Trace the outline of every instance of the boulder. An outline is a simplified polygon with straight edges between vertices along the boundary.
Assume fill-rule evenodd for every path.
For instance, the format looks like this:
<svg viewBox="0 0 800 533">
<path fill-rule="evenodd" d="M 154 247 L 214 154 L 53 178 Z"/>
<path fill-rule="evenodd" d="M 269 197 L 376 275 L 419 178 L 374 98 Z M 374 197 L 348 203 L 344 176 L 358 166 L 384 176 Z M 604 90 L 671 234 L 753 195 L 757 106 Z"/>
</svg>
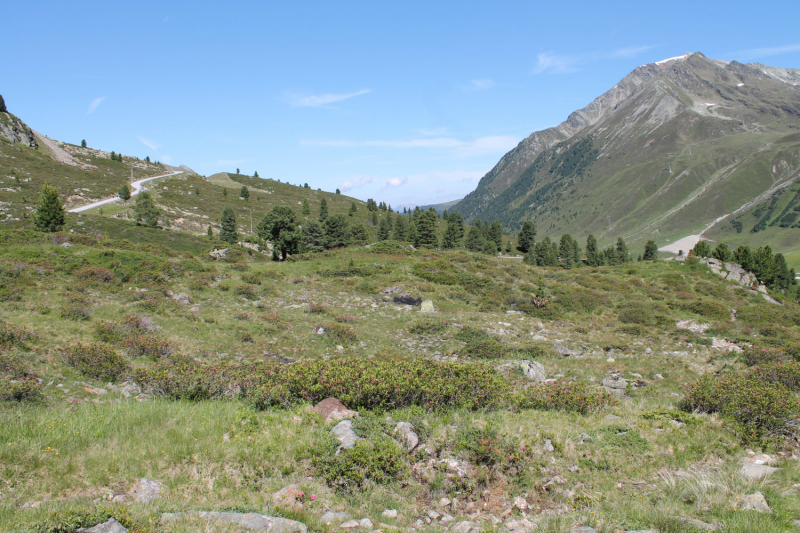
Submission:
<svg viewBox="0 0 800 533">
<path fill-rule="evenodd" d="M 479 526 L 474 522 L 464 520 L 466 521 L 460 521 L 455 523 L 450 527 L 448 531 L 455 533 L 468 533 Z"/>
<path fill-rule="evenodd" d="M 409 422 L 399 422 L 394 429 L 394 434 L 407 451 L 413 451 L 419 443 L 419 438 L 415 431 L 414 433 L 413 427 Z"/>
<path fill-rule="evenodd" d="M 352 418 L 359 416 L 358 412 L 349 409 L 336 398 L 327 398 L 314 406 L 312 410 L 320 415 L 326 422 L 337 421 Z"/>
<path fill-rule="evenodd" d="M 229 248 L 225 248 L 223 249 L 217 249 L 213 250 L 209 253 L 209 257 L 214 260 L 219 260 L 226 259 Z"/>
<path fill-rule="evenodd" d="M 432 301 L 430 300 L 426 300 L 422 302 L 421 303 L 421 307 L 420 312 L 425 313 L 434 313 L 435 309 Z"/>
<path fill-rule="evenodd" d="M 349 514 L 345 512 L 326 511 L 320 518 L 321 522 L 327 525 L 339 524 L 349 519 Z"/>
<path fill-rule="evenodd" d="M 523 360 L 519 362 L 519 366 L 523 373 L 527 378 L 537 382 L 543 382 L 546 378 L 545 368 L 541 363 L 531 360 Z"/>
<path fill-rule="evenodd" d="M 553 343 L 553 347 L 558 354 L 564 356 L 574 356 L 579 353 L 565 346 L 559 344 Z"/>
<path fill-rule="evenodd" d="M 396 509 L 387 509 L 382 512 L 382 516 L 386 517 L 387 518 L 397 518 L 398 514 L 398 513 Z"/>
<path fill-rule="evenodd" d="M 402 294 L 393 297 L 392 301 L 396 304 L 418 306 L 422 304 L 422 299 L 408 294 Z"/>
<path fill-rule="evenodd" d="M 348 419 L 349 420 L 342 420 L 329 432 L 340 441 L 340 445 L 337 450 L 337 454 L 343 449 L 349 449 L 353 447 L 358 440 L 362 440 L 362 438 L 358 436 L 352 428 L 352 421 Z"/>
<path fill-rule="evenodd" d="M 213 512 L 195 511 L 190 511 L 183 513 L 162 513 L 161 518 L 162 524 L 179 520 L 183 518 L 198 518 L 225 524 L 236 525 L 248 530 L 272 533 L 307 533 L 307 526 L 300 522 L 288 519 L 263 515 L 256 513 Z"/>
<path fill-rule="evenodd" d="M 771 510 L 764 497 L 761 492 L 756 492 L 745 497 L 738 502 L 739 510 L 744 511 L 748 510 L 771 513 Z"/>
<path fill-rule="evenodd" d="M 291 484 L 281 489 L 273 494 L 272 499 L 273 503 L 276 507 L 297 508 L 302 506 L 302 496 L 303 492 L 297 484 Z"/>
<path fill-rule="evenodd" d="M 764 464 L 749 463 L 749 462 L 741 466 L 740 473 L 741 475 L 749 479 L 755 480 L 763 478 L 779 470 L 780 469 Z"/>
<path fill-rule="evenodd" d="M 154 500 L 161 497 L 166 490 L 166 486 L 159 482 L 154 480 L 150 480 L 146 478 L 141 478 L 132 489 L 131 494 L 136 502 L 143 503 L 149 503 Z"/>
<path fill-rule="evenodd" d="M 602 380 L 601 384 L 605 390 L 614 396 L 621 398 L 625 396 L 625 391 L 627 387 L 628 381 L 625 379 L 620 377 L 618 378 L 607 377 Z"/>
<path fill-rule="evenodd" d="M 400 285 L 396 286 L 390 287 L 381 291 L 380 292 L 381 295 L 390 295 L 398 293 L 402 291 L 405 287 L 404 285 Z"/>
<path fill-rule="evenodd" d="M 81 528 L 77 529 L 77 533 L 126 533 L 129 531 L 114 518 L 111 518 L 105 522 L 101 523 L 89 528 Z"/>
</svg>

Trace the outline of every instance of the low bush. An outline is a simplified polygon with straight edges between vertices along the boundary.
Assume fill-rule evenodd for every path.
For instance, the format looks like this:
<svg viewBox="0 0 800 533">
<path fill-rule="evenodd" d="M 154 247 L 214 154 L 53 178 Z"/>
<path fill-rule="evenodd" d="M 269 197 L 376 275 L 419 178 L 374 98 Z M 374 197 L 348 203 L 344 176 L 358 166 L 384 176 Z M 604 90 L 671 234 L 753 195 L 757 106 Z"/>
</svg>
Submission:
<svg viewBox="0 0 800 533">
<path fill-rule="evenodd" d="M 233 292 L 238 295 L 250 299 L 256 298 L 257 293 L 256 289 L 252 285 L 246 284 L 239 284 L 234 287 Z"/>
<path fill-rule="evenodd" d="M 108 283 L 114 280 L 114 274 L 106 268 L 94 266 L 84 266 L 74 271 L 73 275 L 77 279 L 89 282 L 90 283 Z"/>
<path fill-rule="evenodd" d="M 577 382 L 567 382 L 563 383 L 555 382 L 551 383 L 536 384 L 517 392 L 513 399 L 513 404 L 520 409 L 554 410 L 586 414 L 617 402 L 612 396 L 596 387 Z"/>
<path fill-rule="evenodd" d="M 37 379 L 33 377 L 18 380 L 10 379 L 9 377 L 0 375 L 0 401 L 33 402 L 40 400 L 42 397 L 41 388 Z"/>
<path fill-rule="evenodd" d="M 715 301 L 703 300 L 693 302 L 689 302 L 681 305 L 682 309 L 696 314 L 702 316 L 722 320 L 729 320 L 731 316 L 730 310 L 727 306 Z"/>
<path fill-rule="evenodd" d="M 260 273 L 256 272 L 250 272 L 241 275 L 241 280 L 246 283 L 254 285 L 261 285 L 262 282 Z"/>
<path fill-rule="evenodd" d="M 465 342 L 469 342 L 474 340 L 490 338 L 490 335 L 485 331 L 481 329 L 467 325 L 460 328 L 459 330 L 454 336 L 455 339 Z"/>
<path fill-rule="evenodd" d="M 35 338 L 35 334 L 26 328 L 13 325 L 0 320 L 0 349 L 5 349 L 17 346 L 24 346 L 27 341 Z"/>
<path fill-rule="evenodd" d="M 338 442 L 327 442 L 324 450 L 318 450 L 315 454 L 314 464 L 320 476 L 332 487 L 347 491 L 351 491 L 364 488 L 371 483 L 382 484 L 401 479 L 407 475 L 409 471 L 405 458 L 405 451 L 397 442 L 387 436 L 383 436 L 376 438 L 357 441 L 353 448 L 341 450 L 337 455 L 336 450 Z"/>
<path fill-rule="evenodd" d="M 133 357 L 146 356 L 154 360 L 169 356 L 174 352 L 174 346 L 170 341 L 148 334 L 131 334 L 125 339 L 124 344 L 127 349 L 129 357 Z"/>
<path fill-rule="evenodd" d="M 290 327 L 289 323 L 281 320 L 276 310 L 272 310 L 272 311 L 264 315 L 260 315 L 260 318 L 265 321 L 267 330 L 272 332 L 282 330 L 289 329 Z"/>
<path fill-rule="evenodd" d="M 754 345 L 745 349 L 742 354 L 742 358 L 749 366 L 753 366 L 773 362 L 781 362 L 791 360 L 791 357 L 786 355 L 781 348 L 771 347 L 760 345 Z"/>
<path fill-rule="evenodd" d="M 326 323 L 324 326 L 326 336 L 332 340 L 344 343 L 349 343 L 357 341 L 357 332 L 350 326 L 345 324 L 335 323 Z"/>
<path fill-rule="evenodd" d="M 410 326 L 408 331 L 413 334 L 423 335 L 427 335 L 441 332 L 447 329 L 449 325 L 446 321 L 433 317 L 427 317 L 416 320 L 415 323 Z"/>
<path fill-rule="evenodd" d="M 307 312 L 314 314 L 323 314 L 327 312 L 327 306 L 313 302 L 310 302 L 308 307 Z"/>
<path fill-rule="evenodd" d="M 31 374 L 31 367 L 26 358 L 20 354 L 12 351 L 6 351 L 0 350 L 0 375 L 10 379 L 19 379 L 27 377 Z"/>
<path fill-rule="evenodd" d="M 107 345 L 96 343 L 88 345 L 79 344 L 67 348 L 64 352 L 64 360 L 66 364 L 74 368 L 83 375 L 94 379 L 108 381 L 117 381 L 129 371 L 129 366 L 126 360 Z"/>
<path fill-rule="evenodd" d="M 491 359 L 502 358 L 507 355 L 507 347 L 495 339 L 490 337 L 474 339 L 467 343 L 461 351 L 462 354 L 470 357 L 484 359 Z"/>
</svg>

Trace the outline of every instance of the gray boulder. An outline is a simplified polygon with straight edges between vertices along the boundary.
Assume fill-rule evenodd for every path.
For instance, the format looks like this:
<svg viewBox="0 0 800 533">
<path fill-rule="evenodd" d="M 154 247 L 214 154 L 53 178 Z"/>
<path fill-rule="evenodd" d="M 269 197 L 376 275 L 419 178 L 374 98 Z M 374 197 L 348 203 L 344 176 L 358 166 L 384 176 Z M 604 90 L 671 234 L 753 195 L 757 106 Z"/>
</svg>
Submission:
<svg viewBox="0 0 800 533">
<path fill-rule="evenodd" d="M 432 301 L 430 300 L 426 300 L 421 303 L 421 307 L 420 312 L 425 313 L 434 313 L 435 309 Z"/>
<path fill-rule="evenodd" d="M 348 419 L 340 421 L 337 425 L 332 428 L 330 433 L 340 441 L 340 445 L 337 450 L 337 454 L 343 449 L 348 449 L 352 448 L 358 440 L 362 440 L 362 438 L 358 436 L 352 428 L 352 421 Z"/>
<path fill-rule="evenodd" d="M 129 531 L 114 518 L 111 518 L 107 521 L 89 528 L 79 528 L 76 533 L 126 533 Z"/>
<path fill-rule="evenodd" d="M 399 422 L 394 429 L 394 433 L 398 438 L 401 443 L 409 452 L 415 449 L 419 443 L 419 436 L 414 432 L 413 427 L 409 422 Z"/>
<path fill-rule="evenodd" d="M 219 523 L 239 526 L 249 530 L 272 533 L 307 533 L 307 526 L 303 523 L 288 519 L 263 515 L 256 513 L 243 513 L 190 511 L 185 513 L 165 513 L 161 515 L 161 522 L 166 523 L 178 520 L 184 517 L 189 518 L 198 518 Z"/>
<path fill-rule="evenodd" d="M 529 360 L 523 360 L 519 362 L 520 369 L 526 377 L 534 381 L 541 382 L 545 381 L 546 377 L 545 369 L 543 365 L 537 361 Z"/>
<path fill-rule="evenodd" d="M 161 497 L 166 490 L 166 486 L 159 482 L 154 480 L 150 480 L 146 478 L 141 478 L 136 484 L 131 492 L 132 495 L 135 501 L 141 503 L 149 503 L 154 500 Z"/>
<path fill-rule="evenodd" d="M 756 492 L 745 497 L 739 501 L 739 510 L 744 511 L 748 510 L 771 513 L 772 512 L 763 495 L 761 492 Z"/>
<path fill-rule="evenodd" d="M 746 478 L 754 480 L 761 479 L 779 470 L 779 469 L 765 464 L 745 463 L 740 470 L 740 474 Z"/>
</svg>

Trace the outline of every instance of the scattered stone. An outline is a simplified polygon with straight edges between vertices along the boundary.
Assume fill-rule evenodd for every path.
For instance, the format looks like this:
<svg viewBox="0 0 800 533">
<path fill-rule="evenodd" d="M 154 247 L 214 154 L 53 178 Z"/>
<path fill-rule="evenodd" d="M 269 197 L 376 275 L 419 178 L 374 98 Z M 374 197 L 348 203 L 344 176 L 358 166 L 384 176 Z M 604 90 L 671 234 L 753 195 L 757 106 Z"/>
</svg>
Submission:
<svg viewBox="0 0 800 533">
<path fill-rule="evenodd" d="M 515 497 L 513 501 L 514 503 L 514 507 L 520 510 L 521 511 L 525 511 L 528 507 L 527 501 L 524 498 L 520 497 Z"/>
<path fill-rule="evenodd" d="M 716 525 L 707 523 L 697 519 L 685 517 L 678 517 L 678 520 L 687 523 L 692 526 L 703 531 L 717 531 L 721 527 Z"/>
<path fill-rule="evenodd" d="M 644 350 L 645 355 L 649 355 L 653 353 L 653 350 L 649 347 Z"/>
<path fill-rule="evenodd" d="M 213 250 L 209 253 L 209 257 L 214 260 L 219 260 L 226 259 L 227 257 L 228 248 L 223 248 L 225 249 L 217 249 Z"/>
<path fill-rule="evenodd" d="M 445 497 L 439 499 L 439 506 L 442 507 L 446 507 L 450 505 L 451 505 L 452 501 L 449 499 Z"/>
<path fill-rule="evenodd" d="M 601 385 L 605 388 L 605 390 L 611 394 L 616 397 L 621 398 L 625 397 L 625 391 L 627 387 L 628 381 L 622 377 L 614 378 L 610 377 L 606 377 L 601 381 Z"/>
<path fill-rule="evenodd" d="M 361 520 L 360 519 L 359 524 L 360 526 L 366 528 L 371 528 L 375 525 L 367 518 L 365 518 Z"/>
<path fill-rule="evenodd" d="M 349 518 L 349 514 L 345 512 L 326 511 L 320 518 L 321 522 L 327 525 L 331 525 L 343 522 Z"/>
<path fill-rule="evenodd" d="M 343 529 L 353 529 L 357 528 L 361 525 L 358 521 L 354 520 L 349 520 L 339 525 L 341 526 L 338 526 Z"/>
<path fill-rule="evenodd" d="M 609 414 L 605 416 L 604 415 L 603 419 L 613 421 L 620 420 L 623 418 L 617 415 Z"/>
<path fill-rule="evenodd" d="M 654 379 L 663 380 L 664 378 L 662 374 L 658 373 L 654 375 Z"/>
<path fill-rule="evenodd" d="M 765 464 L 747 463 L 740 468 L 740 474 L 746 478 L 754 480 L 761 479 L 779 470 L 778 468 L 772 467 Z"/>
<path fill-rule="evenodd" d="M 537 382 L 543 382 L 546 378 L 545 367 L 537 361 L 529 360 L 523 360 L 519 362 L 519 366 L 525 376 L 530 379 Z"/>
<path fill-rule="evenodd" d="M 61 247 L 66 248 L 72 247 L 74 245 L 68 242 L 65 242 L 61 244 Z"/>
<path fill-rule="evenodd" d="M 579 526 L 572 529 L 572 533 L 596 533 L 596 531 L 594 528 L 587 526 Z"/>
<path fill-rule="evenodd" d="M 301 498 L 300 494 L 303 492 L 297 484 L 291 484 L 274 493 L 272 497 L 273 504 L 278 507 L 288 507 L 290 508 L 302 506 Z"/>
<path fill-rule="evenodd" d="M 461 521 L 453 524 L 449 529 L 450 532 L 455 533 L 469 533 L 472 529 L 477 527 L 477 524 L 471 521 Z"/>
<path fill-rule="evenodd" d="M 413 427 L 409 422 L 399 422 L 396 426 L 393 433 L 396 435 L 401 443 L 409 452 L 415 449 L 419 443 L 419 436 L 414 432 Z"/>
<path fill-rule="evenodd" d="M 183 513 L 162 513 L 160 522 L 165 523 L 179 520 L 184 517 L 189 518 L 199 518 L 226 524 L 237 525 L 249 530 L 254 531 L 273 533 L 307 533 L 307 526 L 303 523 L 288 519 L 263 515 L 255 513 L 212 512 L 191 511 Z"/>
<path fill-rule="evenodd" d="M 546 439 L 543 448 L 545 452 L 553 452 L 555 451 L 555 447 L 552 443 L 551 439 Z"/>
<path fill-rule="evenodd" d="M 340 441 L 340 445 L 337 450 L 337 454 L 343 449 L 349 449 L 353 447 L 358 440 L 362 440 L 362 438 L 358 436 L 352 428 L 352 420 L 341 420 L 337 425 L 332 428 L 330 433 Z"/>
<path fill-rule="evenodd" d="M 149 503 L 154 500 L 161 497 L 162 493 L 166 491 L 166 486 L 159 482 L 154 480 L 150 480 L 146 478 L 141 478 L 136 484 L 131 492 L 132 495 L 135 501 L 141 503 Z"/>
<path fill-rule="evenodd" d="M 312 333 L 318 335 L 324 335 L 326 332 L 325 328 L 321 325 L 314 328 L 313 327 Z"/>
<path fill-rule="evenodd" d="M 745 511 L 748 510 L 771 513 L 771 510 L 764 497 L 761 492 L 756 492 L 745 497 L 739 501 L 739 510 Z"/>
<path fill-rule="evenodd" d="M 572 356 L 579 355 L 577 352 L 565 346 L 559 344 L 553 343 L 553 347 L 558 354 L 564 356 Z"/>
<path fill-rule="evenodd" d="M 453 521 L 454 517 L 447 513 L 443 513 L 440 519 L 441 524 L 442 523 L 448 523 Z"/>
<path fill-rule="evenodd" d="M 405 287 L 404 285 L 397 285 L 399 286 L 395 286 L 382 290 L 384 291 L 380 291 L 381 296 L 382 295 L 390 295 L 398 293 L 402 291 Z"/>
<path fill-rule="evenodd" d="M 81 528 L 77 529 L 77 533 L 126 533 L 129 531 L 114 518 L 110 518 L 108 521 L 101 523 L 89 528 Z"/>
<path fill-rule="evenodd" d="M 439 519 L 442 515 L 436 511 L 434 510 L 428 510 L 426 513 L 427 517 L 431 519 L 431 520 L 435 520 Z"/>
<path fill-rule="evenodd" d="M 425 313 L 434 313 L 435 309 L 432 301 L 430 300 L 426 300 L 421 303 L 421 307 L 420 312 Z"/>
<path fill-rule="evenodd" d="M 382 512 L 382 516 L 386 517 L 387 518 L 397 518 L 398 514 L 397 510 L 395 509 L 387 509 Z"/>
<path fill-rule="evenodd" d="M 591 436 L 584 432 L 579 436 L 579 444 L 583 444 L 586 441 L 593 440 Z"/>
</svg>

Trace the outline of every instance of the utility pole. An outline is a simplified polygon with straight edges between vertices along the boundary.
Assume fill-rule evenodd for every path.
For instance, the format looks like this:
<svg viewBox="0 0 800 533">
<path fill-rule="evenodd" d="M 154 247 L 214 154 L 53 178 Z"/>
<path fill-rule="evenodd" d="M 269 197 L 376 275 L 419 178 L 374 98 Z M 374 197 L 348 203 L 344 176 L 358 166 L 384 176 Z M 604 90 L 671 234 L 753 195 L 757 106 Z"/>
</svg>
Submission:
<svg viewBox="0 0 800 533">
<path fill-rule="evenodd" d="M 668 168 L 670 173 L 672 173 L 671 168 L 671 163 L 668 163 Z"/>
<path fill-rule="evenodd" d="M 607 214 L 608 226 L 609 231 L 611 228 L 610 220 L 610 216 L 608 215 Z"/>
<path fill-rule="evenodd" d="M 691 145 L 689 145 L 689 153 L 690 157 L 692 155 L 691 150 Z"/>
<path fill-rule="evenodd" d="M 250 235 L 253 235 L 253 230 L 252 213 L 252 209 L 250 208 L 246 208 L 250 213 Z"/>
</svg>

